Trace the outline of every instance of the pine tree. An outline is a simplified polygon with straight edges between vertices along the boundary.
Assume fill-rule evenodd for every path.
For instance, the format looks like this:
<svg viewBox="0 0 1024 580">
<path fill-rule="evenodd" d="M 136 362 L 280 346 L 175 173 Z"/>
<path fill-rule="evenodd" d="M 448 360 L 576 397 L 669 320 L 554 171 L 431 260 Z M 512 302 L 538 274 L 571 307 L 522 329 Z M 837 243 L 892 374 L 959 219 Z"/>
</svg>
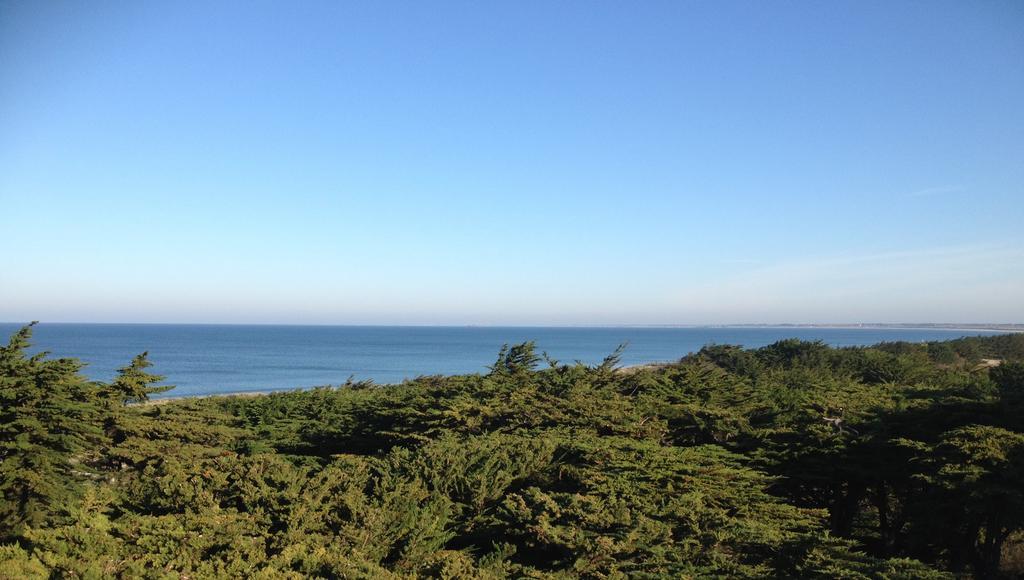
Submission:
<svg viewBox="0 0 1024 580">
<path fill-rule="evenodd" d="M 133 358 L 129 365 L 120 369 L 118 375 L 109 387 L 116 397 L 120 399 L 123 404 L 135 404 L 148 401 L 151 395 L 165 392 L 174 388 L 173 386 L 154 386 L 154 384 L 164 380 L 164 376 L 151 374 L 145 371 L 154 364 L 148 360 L 148 352 L 143 352 Z"/>
<path fill-rule="evenodd" d="M 14 539 L 28 526 L 36 526 L 50 520 L 62 503 L 74 500 L 81 481 L 93 475 L 89 466 L 103 441 L 96 387 L 79 374 L 82 364 L 72 359 L 45 359 L 45 352 L 30 357 L 25 352 L 30 344 L 32 324 L 17 332 L 6 346 L 0 348 L 0 533 L 1 539 Z"/>
</svg>

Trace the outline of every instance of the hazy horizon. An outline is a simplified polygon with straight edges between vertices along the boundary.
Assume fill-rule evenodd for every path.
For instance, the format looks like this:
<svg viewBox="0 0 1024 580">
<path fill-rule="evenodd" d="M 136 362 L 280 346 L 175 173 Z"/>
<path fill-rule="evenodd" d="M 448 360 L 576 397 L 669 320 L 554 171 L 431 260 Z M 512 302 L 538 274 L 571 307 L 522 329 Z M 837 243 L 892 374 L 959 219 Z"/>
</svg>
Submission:
<svg viewBox="0 0 1024 580">
<path fill-rule="evenodd" d="M 968 321 L 960 322 L 937 322 L 919 321 L 897 322 L 783 322 L 749 323 L 607 323 L 544 324 L 540 323 L 508 324 L 475 324 L 471 323 L 457 324 L 430 323 L 414 324 L 380 324 L 263 322 L 242 322 L 148 321 L 143 322 L 123 321 L 86 321 L 76 320 L 56 321 L 22 320 L 0 320 L 0 325 L 25 325 L 30 323 L 64 325 L 156 325 L 199 326 L 282 326 L 391 327 L 395 328 L 442 327 L 460 328 L 467 327 L 496 328 L 705 328 L 728 327 L 831 327 L 839 328 L 874 327 L 899 327 L 912 328 L 916 325 L 927 327 L 949 328 L 960 325 L 971 329 L 975 327 L 1013 327 L 1024 326 L 1021 322 Z"/>
<path fill-rule="evenodd" d="M 89 4 L 60 2 L 0 4 L 0 228 L 11 248 L 0 271 L 0 320 L 105 322 L 474 325 L 685 325 L 939 321 L 946 323 L 1024 322 L 1024 2 L 649 3 L 639 4 L 342 4 L 315 1 L 292 6 L 261 2 Z"/>
</svg>

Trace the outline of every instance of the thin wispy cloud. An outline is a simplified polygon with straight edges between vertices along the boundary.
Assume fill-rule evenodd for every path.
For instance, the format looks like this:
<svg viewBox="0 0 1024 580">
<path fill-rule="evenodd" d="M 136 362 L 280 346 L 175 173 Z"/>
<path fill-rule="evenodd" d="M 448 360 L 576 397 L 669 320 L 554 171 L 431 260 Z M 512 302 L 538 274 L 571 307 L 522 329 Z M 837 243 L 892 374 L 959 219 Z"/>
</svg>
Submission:
<svg viewBox="0 0 1024 580">
<path fill-rule="evenodd" d="M 959 193 L 965 192 L 966 188 L 962 186 L 943 186 L 939 187 L 935 187 L 927 188 L 911 192 L 905 195 L 905 197 L 928 197 L 940 195 Z"/>
<path fill-rule="evenodd" d="M 1024 295 L 1024 248 L 998 245 L 973 245 L 930 249 L 826 257 L 817 259 L 786 261 L 742 271 L 728 278 L 688 288 L 677 294 L 678 308 L 690 318 L 739 322 L 904 322 L 916 320 L 947 320 L 951 322 L 994 321 L 1006 318 L 1024 319 L 1024 308 L 1007 309 L 1004 305 L 1014 303 L 1014 296 Z M 836 321 L 837 312 L 850 319 Z"/>
<path fill-rule="evenodd" d="M 755 265 L 762 264 L 763 260 L 758 259 L 742 258 L 725 258 L 720 260 L 720 263 L 724 264 L 735 265 Z"/>
</svg>

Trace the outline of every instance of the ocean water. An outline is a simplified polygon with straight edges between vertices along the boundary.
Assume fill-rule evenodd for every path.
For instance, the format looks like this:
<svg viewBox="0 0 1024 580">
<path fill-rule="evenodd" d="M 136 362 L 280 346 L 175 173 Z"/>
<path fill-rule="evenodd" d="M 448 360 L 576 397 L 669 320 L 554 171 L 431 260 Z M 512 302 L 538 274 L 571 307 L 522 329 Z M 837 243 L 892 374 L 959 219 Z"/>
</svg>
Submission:
<svg viewBox="0 0 1024 580">
<path fill-rule="evenodd" d="M 94 380 L 108 380 L 135 355 L 147 350 L 154 365 L 151 371 L 167 376 L 166 383 L 177 387 L 162 396 L 183 396 L 292 389 L 343 383 L 347 378 L 370 379 L 379 383 L 393 383 L 423 375 L 481 372 L 494 361 L 502 345 L 534 340 L 540 349 L 559 361 L 598 363 L 621 343 L 628 343 L 622 364 L 671 361 L 713 343 L 760 347 L 785 338 L 820 340 L 834 346 L 868 345 L 884 341 L 924 341 L 993 334 L 1000 332 L 935 329 L 823 328 L 652 328 L 618 327 L 585 328 L 519 327 L 411 327 L 130 324 L 43 324 L 34 327 L 33 352 L 48 350 L 53 356 L 76 357 L 87 363 L 83 373 Z M 0 323 L 3 341 L 21 325 Z"/>
</svg>

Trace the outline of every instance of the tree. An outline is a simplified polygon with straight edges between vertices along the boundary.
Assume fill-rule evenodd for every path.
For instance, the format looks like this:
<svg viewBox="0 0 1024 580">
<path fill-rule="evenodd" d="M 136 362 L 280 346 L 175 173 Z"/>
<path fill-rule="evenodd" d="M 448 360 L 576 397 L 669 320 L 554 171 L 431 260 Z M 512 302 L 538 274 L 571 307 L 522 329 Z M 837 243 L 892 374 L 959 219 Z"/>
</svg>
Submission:
<svg viewBox="0 0 1024 580">
<path fill-rule="evenodd" d="M 490 367 L 492 374 L 500 376 L 522 376 L 534 370 L 542 358 L 536 354 L 534 341 L 530 341 L 512 346 L 503 345 L 495 363 Z"/>
<path fill-rule="evenodd" d="M 120 369 L 114 381 L 108 387 L 123 404 L 135 404 L 148 401 L 151 395 L 165 392 L 174 388 L 173 386 L 154 386 L 155 384 L 164 380 L 164 376 L 150 374 L 145 370 L 153 365 L 148 359 L 148 352 L 143 352 L 132 359 L 129 365 Z"/>
<path fill-rule="evenodd" d="M 73 359 L 45 359 L 45 352 L 30 357 L 25 352 L 30 343 L 32 325 L 28 325 L 13 335 L 7 345 L 0 348 L 0 539 L 16 539 L 27 526 L 38 526 L 51 519 L 62 503 L 74 501 L 82 481 L 94 475 L 90 467 L 104 439 L 100 426 L 102 418 L 96 386 L 79 374 L 82 364 Z"/>
</svg>

